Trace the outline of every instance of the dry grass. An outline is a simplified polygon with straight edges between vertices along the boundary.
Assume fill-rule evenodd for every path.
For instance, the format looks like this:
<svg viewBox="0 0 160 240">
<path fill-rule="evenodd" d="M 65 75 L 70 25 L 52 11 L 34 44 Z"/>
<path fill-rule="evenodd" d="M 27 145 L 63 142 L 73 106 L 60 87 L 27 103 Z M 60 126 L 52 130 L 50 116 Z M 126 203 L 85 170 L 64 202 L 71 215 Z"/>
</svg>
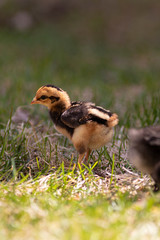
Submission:
<svg viewBox="0 0 160 240">
<path fill-rule="evenodd" d="M 75 177 L 70 173 L 67 174 L 67 185 L 66 187 L 71 189 L 68 199 L 72 199 L 79 200 L 86 198 L 90 195 L 98 196 L 99 195 L 105 195 L 107 199 L 117 199 L 119 193 L 128 193 L 130 197 L 136 196 L 140 196 L 144 198 L 144 192 L 150 192 L 153 182 L 150 177 L 146 175 L 142 177 L 138 176 L 134 176 L 128 173 L 124 174 L 115 175 L 111 184 L 110 176 L 103 178 L 97 175 L 91 176 L 86 172 L 83 173 L 83 177 L 78 171 Z M 24 189 L 28 195 L 34 192 L 34 194 L 38 193 L 42 193 L 48 191 L 51 187 L 51 183 L 55 182 L 55 185 L 59 180 L 59 187 L 62 183 L 62 176 L 55 173 L 53 173 L 46 176 L 42 176 L 37 180 L 30 180 L 24 183 L 17 185 L 20 187 L 16 188 L 15 194 L 19 195 L 24 194 Z M 63 193 L 63 188 L 56 187 L 58 188 L 54 190 L 54 195 L 59 197 L 63 196 L 62 191 Z M 36 185 L 36 190 L 35 188 Z"/>
</svg>

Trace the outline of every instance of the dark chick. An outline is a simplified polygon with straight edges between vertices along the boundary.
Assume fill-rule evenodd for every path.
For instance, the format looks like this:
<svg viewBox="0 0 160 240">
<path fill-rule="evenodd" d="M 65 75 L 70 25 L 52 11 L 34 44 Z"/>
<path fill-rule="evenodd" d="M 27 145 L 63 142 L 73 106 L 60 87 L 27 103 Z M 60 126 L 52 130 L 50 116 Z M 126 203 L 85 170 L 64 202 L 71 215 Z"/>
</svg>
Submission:
<svg viewBox="0 0 160 240">
<path fill-rule="evenodd" d="M 129 132 L 130 145 L 129 152 L 129 159 L 134 165 L 138 170 L 142 171 L 151 175 L 155 182 L 155 186 L 154 191 L 158 191 L 160 186 L 160 126 L 150 126 L 152 127 L 148 127 L 140 129 L 131 129 Z"/>
<path fill-rule="evenodd" d="M 49 110 L 51 118 L 54 124 L 57 131 L 58 131 L 71 140 L 74 146 L 79 154 L 78 162 L 81 164 L 86 153 L 85 159 L 88 160 L 89 155 L 92 149 L 96 149 L 101 147 L 108 143 L 112 139 L 113 133 L 113 127 L 118 124 L 118 118 L 117 114 L 113 113 L 113 114 L 108 110 L 106 110 L 101 107 L 95 106 L 95 104 L 90 102 L 71 102 L 69 97 L 67 93 L 61 89 L 52 85 L 46 85 L 39 88 L 31 104 L 41 104 L 47 106 Z"/>
</svg>

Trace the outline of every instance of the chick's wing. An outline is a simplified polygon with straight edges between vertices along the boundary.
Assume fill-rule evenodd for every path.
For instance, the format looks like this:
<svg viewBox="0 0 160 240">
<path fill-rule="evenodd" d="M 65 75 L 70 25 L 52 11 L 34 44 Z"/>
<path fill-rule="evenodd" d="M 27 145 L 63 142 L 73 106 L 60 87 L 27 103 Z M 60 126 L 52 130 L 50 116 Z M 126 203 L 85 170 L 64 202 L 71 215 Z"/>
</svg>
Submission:
<svg viewBox="0 0 160 240">
<path fill-rule="evenodd" d="M 70 108 L 65 111 L 61 116 L 61 119 L 63 123 L 72 128 L 78 127 L 78 126 L 87 122 L 89 116 L 88 115 L 88 107 L 86 103 L 80 102 L 73 102 Z"/>
</svg>

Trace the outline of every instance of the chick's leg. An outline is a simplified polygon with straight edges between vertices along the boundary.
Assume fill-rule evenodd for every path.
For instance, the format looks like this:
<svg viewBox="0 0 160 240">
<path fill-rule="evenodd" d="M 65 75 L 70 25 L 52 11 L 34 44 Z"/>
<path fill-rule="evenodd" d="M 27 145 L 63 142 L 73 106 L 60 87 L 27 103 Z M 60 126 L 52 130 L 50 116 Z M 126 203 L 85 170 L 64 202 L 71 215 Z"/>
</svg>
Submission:
<svg viewBox="0 0 160 240">
<path fill-rule="evenodd" d="M 89 150 L 88 148 L 85 158 L 85 162 L 87 162 L 90 154 L 91 152 L 90 148 Z"/>
<path fill-rule="evenodd" d="M 81 153 L 83 154 L 79 154 L 78 161 L 78 162 L 81 166 L 81 163 L 83 163 L 83 160 L 85 153 Z"/>
<path fill-rule="evenodd" d="M 87 150 L 86 145 L 85 147 L 84 141 L 76 141 L 78 142 L 74 142 L 74 145 L 79 154 L 78 161 L 79 164 L 81 165 L 83 163 L 83 159 L 85 154 Z"/>
<path fill-rule="evenodd" d="M 91 150 L 89 149 L 88 149 L 84 160 L 83 160 L 85 153 L 85 152 L 81 154 L 79 154 L 78 163 L 81 165 L 84 161 L 86 163 L 88 160 Z"/>
</svg>

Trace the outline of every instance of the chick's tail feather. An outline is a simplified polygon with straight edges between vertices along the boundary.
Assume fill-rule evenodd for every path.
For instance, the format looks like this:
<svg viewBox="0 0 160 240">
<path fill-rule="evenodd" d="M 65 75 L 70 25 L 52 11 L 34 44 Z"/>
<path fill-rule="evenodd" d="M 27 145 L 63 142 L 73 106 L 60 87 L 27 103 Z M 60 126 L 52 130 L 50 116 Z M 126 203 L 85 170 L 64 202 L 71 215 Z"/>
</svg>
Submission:
<svg viewBox="0 0 160 240">
<path fill-rule="evenodd" d="M 107 120 L 107 123 L 108 127 L 113 127 L 117 125 L 119 121 L 118 116 L 117 114 L 113 113 L 111 117 Z"/>
</svg>

